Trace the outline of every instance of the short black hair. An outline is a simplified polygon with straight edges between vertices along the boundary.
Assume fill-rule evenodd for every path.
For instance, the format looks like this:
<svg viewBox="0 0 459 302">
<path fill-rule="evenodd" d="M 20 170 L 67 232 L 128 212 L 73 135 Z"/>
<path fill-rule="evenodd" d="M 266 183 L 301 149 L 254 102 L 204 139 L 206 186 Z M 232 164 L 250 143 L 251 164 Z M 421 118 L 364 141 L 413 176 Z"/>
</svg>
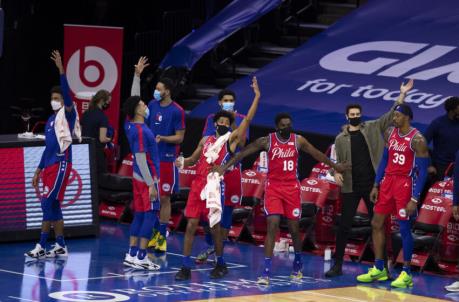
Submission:
<svg viewBox="0 0 459 302">
<path fill-rule="evenodd" d="M 349 110 L 352 109 L 357 108 L 355 109 L 359 109 L 360 112 L 362 112 L 362 108 L 360 104 L 350 104 L 346 106 L 346 115 L 350 114 L 349 113 Z"/>
<path fill-rule="evenodd" d="M 221 90 L 218 95 L 218 100 L 222 100 L 225 95 L 230 95 L 232 96 L 234 100 L 236 100 L 236 96 L 234 92 L 233 91 L 228 89 L 223 89 L 225 90 Z"/>
<path fill-rule="evenodd" d="M 233 114 L 230 112 L 223 110 L 221 110 L 215 114 L 213 118 L 213 122 L 215 123 L 222 117 L 228 118 L 230 120 L 230 124 L 233 124 L 234 120 Z"/>
<path fill-rule="evenodd" d="M 277 126 L 281 119 L 283 119 L 287 118 L 291 120 L 292 122 L 292 118 L 290 114 L 286 112 L 281 112 L 277 114 L 275 118 L 275 125 Z"/>
<path fill-rule="evenodd" d="M 123 106 L 123 110 L 124 114 L 126 114 L 129 119 L 131 119 L 135 117 L 135 111 L 137 106 L 141 100 L 142 99 L 138 96 L 130 96 L 125 102 Z"/>
<path fill-rule="evenodd" d="M 54 86 L 50 89 L 50 94 L 55 93 L 57 93 L 61 95 L 62 97 L 63 95 L 62 90 L 60 86 L 58 85 Z"/>
<path fill-rule="evenodd" d="M 169 90 L 171 95 L 172 95 L 175 87 L 174 81 L 172 79 L 165 77 L 164 78 L 160 78 L 160 80 L 158 82 L 162 83 L 164 85 L 165 89 Z"/>
<path fill-rule="evenodd" d="M 459 97 L 454 96 L 447 99 L 444 104 L 444 107 L 447 112 L 454 110 L 459 106 Z"/>
</svg>

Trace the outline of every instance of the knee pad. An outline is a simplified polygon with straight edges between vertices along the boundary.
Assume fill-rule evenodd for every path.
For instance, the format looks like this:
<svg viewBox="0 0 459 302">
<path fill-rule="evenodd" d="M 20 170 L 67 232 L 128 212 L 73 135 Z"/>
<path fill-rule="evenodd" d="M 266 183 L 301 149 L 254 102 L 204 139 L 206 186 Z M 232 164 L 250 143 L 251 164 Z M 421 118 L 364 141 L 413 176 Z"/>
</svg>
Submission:
<svg viewBox="0 0 459 302">
<path fill-rule="evenodd" d="M 139 236 L 141 226 L 142 226 L 144 218 L 144 212 L 135 212 L 133 221 L 131 222 L 130 231 L 130 236 L 137 237 Z"/>
<path fill-rule="evenodd" d="M 150 239 L 152 232 L 154 225 L 155 227 L 156 220 L 158 220 L 158 212 L 156 211 L 148 211 L 144 213 L 144 217 L 142 225 L 140 229 L 139 237 Z"/>
<path fill-rule="evenodd" d="M 225 206 L 223 209 L 221 221 L 221 227 L 225 228 L 226 229 L 230 229 L 232 224 L 232 213 L 234 208 L 232 207 Z"/>
</svg>

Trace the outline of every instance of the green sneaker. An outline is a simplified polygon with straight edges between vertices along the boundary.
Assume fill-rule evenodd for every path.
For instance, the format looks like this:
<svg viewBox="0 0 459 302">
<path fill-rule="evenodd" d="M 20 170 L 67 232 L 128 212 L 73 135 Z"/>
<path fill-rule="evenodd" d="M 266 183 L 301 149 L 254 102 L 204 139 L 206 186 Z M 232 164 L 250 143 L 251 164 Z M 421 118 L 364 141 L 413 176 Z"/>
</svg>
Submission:
<svg viewBox="0 0 459 302">
<path fill-rule="evenodd" d="M 148 243 L 147 247 L 149 248 L 153 248 L 154 249 L 156 245 L 160 235 L 159 231 L 155 230 L 154 230 L 151 238 L 149 242 Z"/>
<path fill-rule="evenodd" d="M 361 282 L 368 283 L 375 281 L 384 281 L 388 280 L 388 273 L 385 267 L 382 271 L 373 266 L 372 268 L 369 268 L 368 273 L 357 276 L 357 281 Z"/>
<path fill-rule="evenodd" d="M 167 242 L 165 237 L 161 235 L 160 234 L 156 242 L 155 249 L 156 252 L 159 252 L 163 253 L 167 251 Z"/>
<path fill-rule="evenodd" d="M 404 271 L 403 270 L 400 274 L 391 284 L 392 287 L 401 288 L 413 287 L 413 283 L 412 276 L 407 273 Z"/>
</svg>

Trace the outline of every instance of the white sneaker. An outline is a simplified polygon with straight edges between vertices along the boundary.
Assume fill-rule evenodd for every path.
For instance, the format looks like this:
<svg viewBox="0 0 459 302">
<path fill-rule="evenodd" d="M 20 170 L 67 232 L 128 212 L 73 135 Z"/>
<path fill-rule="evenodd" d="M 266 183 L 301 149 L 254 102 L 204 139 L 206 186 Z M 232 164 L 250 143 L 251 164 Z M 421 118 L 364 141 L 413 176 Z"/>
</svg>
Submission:
<svg viewBox="0 0 459 302">
<path fill-rule="evenodd" d="M 28 257 L 32 258 L 41 259 L 46 257 L 46 252 L 38 242 L 35 247 L 35 248 L 28 252 L 24 253 L 25 256 Z"/>
<path fill-rule="evenodd" d="M 67 247 L 64 247 L 60 246 L 56 241 L 55 245 L 52 246 L 52 249 L 46 252 L 46 257 L 49 258 L 63 257 L 67 257 L 68 255 Z"/>
<path fill-rule="evenodd" d="M 160 266 L 154 263 L 146 256 L 145 257 L 143 260 L 138 259 L 138 257 L 135 257 L 134 263 L 134 267 L 138 269 L 148 270 L 153 271 L 159 270 L 160 268 Z"/>
<path fill-rule="evenodd" d="M 454 292 L 459 292 L 459 281 L 457 281 L 447 286 L 445 286 L 445 288 L 447 291 Z"/>
<path fill-rule="evenodd" d="M 136 258 L 136 256 L 131 256 L 130 253 L 126 253 L 125 256 L 123 263 L 126 266 L 131 267 L 135 267 L 134 262 Z"/>
</svg>

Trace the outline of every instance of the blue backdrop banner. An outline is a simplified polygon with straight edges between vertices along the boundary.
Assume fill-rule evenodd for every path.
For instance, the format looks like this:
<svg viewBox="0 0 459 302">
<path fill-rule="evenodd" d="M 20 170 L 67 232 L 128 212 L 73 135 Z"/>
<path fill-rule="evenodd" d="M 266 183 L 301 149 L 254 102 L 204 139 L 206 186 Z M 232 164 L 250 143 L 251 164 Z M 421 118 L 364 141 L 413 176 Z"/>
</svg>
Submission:
<svg viewBox="0 0 459 302">
<path fill-rule="evenodd" d="M 259 70 L 256 74 L 260 85 L 262 96 L 254 124 L 269 126 L 274 126 L 273 119 L 277 112 L 284 111 L 290 112 L 294 119 L 294 127 L 298 130 L 333 135 L 337 134 L 345 122 L 344 111 L 347 104 L 358 103 L 362 105 L 365 119 L 377 118 L 388 110 L 399 95 L 400 84 L 408 79 L 415 79 L 414 89 L 407 94 L 406 101 L 413 109 L 415 125 L 422 129 L 434 118 L 445 113 L 443 103 L 450 96 L 459 94 L 459 40 L 454 37 L 459 37 L 459 3 L 455 0 L 444 0 L 441 5 L 430 0 L 373 0 L 342 19 L 325 31 L 282 58 Z M 237 93 L 236 110 L 245 114 L 253 97 L 248 77 L 235 82 L 230 88 Z M 192 116 L 203 117 L 219 109 L 215 98 L 212 98 L 192 110 Z"/>
</svg>

